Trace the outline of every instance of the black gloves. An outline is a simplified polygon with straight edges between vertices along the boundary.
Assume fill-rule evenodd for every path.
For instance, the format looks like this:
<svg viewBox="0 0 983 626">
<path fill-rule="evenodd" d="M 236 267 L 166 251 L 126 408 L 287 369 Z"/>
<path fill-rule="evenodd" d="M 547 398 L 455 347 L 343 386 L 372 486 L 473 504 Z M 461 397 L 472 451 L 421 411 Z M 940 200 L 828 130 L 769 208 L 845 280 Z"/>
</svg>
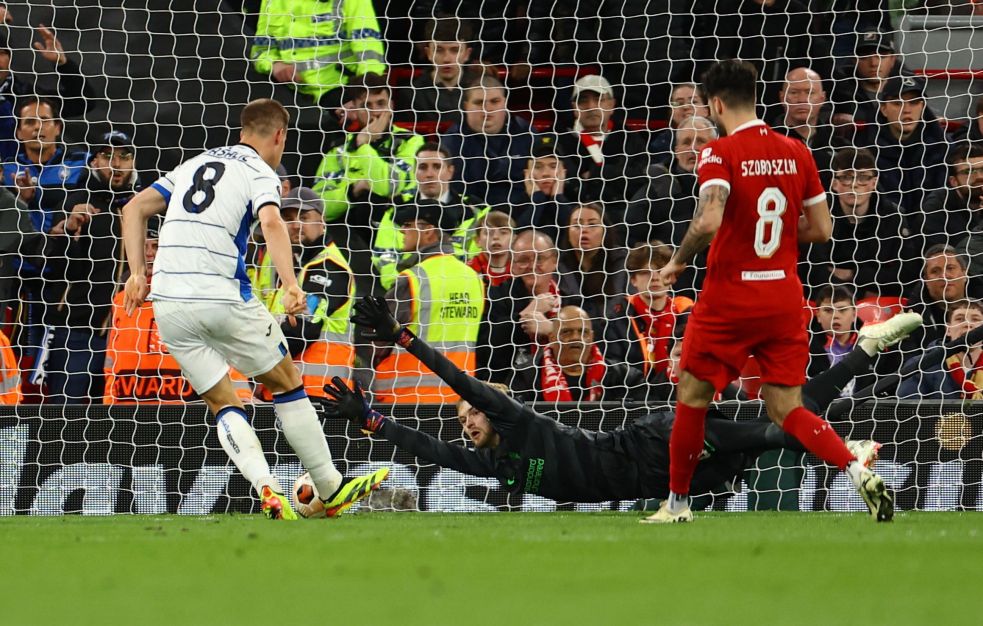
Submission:
<svg viewBox="0 0 983 626">
<path fill-rule="evenodd" d="M 376 433 L 382 426 L 386 418 L 380 413 L 372 409 L 365 397 L 359 384 L 355 382 L 353 388 L 349 388 L 340 377 L 335 376 L 324 388 L 327 398 L 321 400 L 325 415 L 330 418 L 343 418 L 349 420 L 367 434 Z"/>
<path fill-rule="evenodd" d="M 412 340 L 413 335 L 400 324 L 390 311 L 385 298 L 376 296 L 366 296 L 354 304 L 354 312 L 350 321 L 356 325 L 362 327 L 364 337 L 371 340 L 375 340 L 398 343 L 404 347 Z"/>
</svg>

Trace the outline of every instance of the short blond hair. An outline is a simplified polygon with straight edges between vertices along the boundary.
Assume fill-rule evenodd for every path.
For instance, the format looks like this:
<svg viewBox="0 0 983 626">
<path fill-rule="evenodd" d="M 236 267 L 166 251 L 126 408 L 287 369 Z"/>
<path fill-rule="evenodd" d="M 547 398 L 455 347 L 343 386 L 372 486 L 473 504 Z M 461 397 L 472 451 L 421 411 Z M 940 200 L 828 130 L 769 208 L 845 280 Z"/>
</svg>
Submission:
<svg viewBox="0 0 983 626">
<path fill-rule="evenodd" d="M 501 211 L 493 210 L 480 217 L 476 222 L 475 226 L 477 230 L 484 227 L 493 228 L 510 228 L 514 230 L 517 226 L 515 220 L 506 213 Z"/>
<path fill-rule="evenodd" d="M 485 385 L 510 397 L 512 397 L 511 389 L 508 386 L 501 383 L 489 382 L 484 382 Z M 461 398 L 456 404 L 456 411 L 459 417 L 462 409 L 465 403 L 469 404 L 466 399 Z"/>
<path fill-rule="evenodd" d="M 290 120 L 289 112 L 280 102 L 267 98 L 250 101 L 244 108 L 240 116 L 240 122 L 243 133 L 247 133 L 264 136 L 272 135 L 279 130 L 287 128 Z"/>
</svg>

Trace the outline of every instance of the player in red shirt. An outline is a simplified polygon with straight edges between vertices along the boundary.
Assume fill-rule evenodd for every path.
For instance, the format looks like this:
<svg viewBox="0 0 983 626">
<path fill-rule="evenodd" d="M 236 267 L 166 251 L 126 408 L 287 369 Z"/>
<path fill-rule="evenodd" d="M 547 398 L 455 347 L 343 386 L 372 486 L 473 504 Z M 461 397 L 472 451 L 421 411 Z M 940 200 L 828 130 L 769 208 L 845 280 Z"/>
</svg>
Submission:
<svg viewBox="0 0 983 626">
<path fill-rule="evenodd" d="M 846 471 L 879 522 L 893 518 L 893 499 L 881 478 L 858 462 L 829 424 L 802 406 L 801 390 L 809 357 L 807 333 L 802 313 L 803 293 L 797 274 L 798 244 L 829 241 L 833 224 L 814 160 L 806 145 L 776 133 L 755 115 L 757 72 L 748 63 L 732 60 L 715 63 L 703 76 L 703 88 L 712 116 L 723 136 L 704 147 L 698 159 L 699 204 L 684 240 L 662 272 L 663 279 L 670 285 L 694 257 L 711 243 L 705 282 L 684 334 L 675 419 L 670 441 L 670 496 L 658 512 L 642 521 L 649 523 L 683 522 L 692 520 L 688 497 L 691 480 L 703 448 L 705 415 L 715 394 L 737 377 L 749 356 L 754 354 L 761 368 L 761 392 L 769 417 L 819 458 Z"/>
</svg>

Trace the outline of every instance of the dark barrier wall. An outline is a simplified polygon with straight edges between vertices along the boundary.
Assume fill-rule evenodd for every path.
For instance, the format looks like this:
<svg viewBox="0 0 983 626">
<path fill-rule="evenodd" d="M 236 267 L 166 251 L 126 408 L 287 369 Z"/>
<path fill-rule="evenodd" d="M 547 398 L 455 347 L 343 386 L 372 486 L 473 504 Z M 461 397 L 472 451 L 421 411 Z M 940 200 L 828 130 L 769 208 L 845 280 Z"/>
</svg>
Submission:
<svg viewBox="0 0 983 626">
<path fill-rule="evenodd" d="M 206 513 L 256 510 L 249 486 L 222 452 L 203 405 L 148 407 L 4 407 L 0 412 L 0 514 Z M 983 458 L 983 405 L 878 401 L 854 410 L 851 422 L 834 425 L 844 437 L 873 438 L 885 444 L 877 468 L 896 489 L 900 509 L 979 509 Z M 431 465 L 423 465 L 382 439 L 370 439 L 334 420 L 324 427 L 339 470 L 354 473 L 385 464 L 394 468 L 388 487 L 411 490 L 421 510 L 466 511 L 627 509 L 634 503 L 616 502 L 593 505 L 558 504 L 537 496 L 510 497 L 494 480 L 470 477 Z M 746 475 L 742 492 L 714 497 L 712 507 L 724 510 L 771 508 L 814 510 L 860 510 L 862 504 L 842 474 L 801 455 L 786 451 L 764 455 Z M 271 406 L 252 407 L 252 420 L 275 474 L 288 486 L 303 470 L 277 431 Z M 452 407 L 395 407 L 390 413 L 402 422 L 448 441 L 464 443 Z M 562 422 L 588 429 L 612 429 L 645 413 L 646 409 L 595 405 L 586 410 L 565 407 L 552 411 Z M 725 407 L 737 420 L 757 417 L 756 403 Z"/>
</svg>

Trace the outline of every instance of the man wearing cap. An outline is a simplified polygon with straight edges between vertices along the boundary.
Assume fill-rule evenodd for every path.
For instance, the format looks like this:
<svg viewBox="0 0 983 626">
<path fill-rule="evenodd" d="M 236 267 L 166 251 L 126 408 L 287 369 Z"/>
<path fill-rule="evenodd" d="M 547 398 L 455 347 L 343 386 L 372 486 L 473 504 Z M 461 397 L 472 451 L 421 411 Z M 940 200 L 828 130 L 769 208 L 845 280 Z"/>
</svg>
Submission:
<svg viewBox="0 0 983 626">
<path fill-rule="evenodd" d="M 38 83 L 36 74 L 25 80 L 25 75 L 12 73 L 11 64 L 12 50 L 5 36 L 0 35 L 0 161 L 12 160 L 17 153 L 18 143 L 15 133 L 17 127 L 16 102 L 19 98 L 31 95 L 41 95 L 59 103 L 63 117 L 80 117 L 86 112 L 88 100 L 95 97 L 81 71 L 80 66 L 65 53 L 53 30 L 42 24 L 36 29 L 41 41 L 34 43 L 34 47 L 42 58 L 54 64 L 57 77 L 54 91 Z"/>
<path fill-rule="evenodd" d="M 934 191 L 945 187 L 947 170 L 945 160 L 948 148 L 944 133 L 938 121 L 926 107 L 924 97 L 925 82 L 923 78 L 897 75 L 885 80 L 878 95 L 878 114 L 873 124 L 869 124 L 859 131 L 854 139 L 854 145 L 859 148 L 866 148 L 875 153 L 880 185 L 887 194 L 889 199 L 899 205 L 905 214 L 912 215 L 921 211 L 925 197 Z"/>
<path fill-rule="evenodd" d="M 450 184 L 453 178 L 455 170 L 448 151 L 435 142 L 424 143 L 416 155 L 415 171 L 416 189 L 402 194 L 395 199 L 395 203 L 384 215 L 375 231 L 372 253 L 373 267 L 378 277 L 380 286 L 385 290 L 391 289 L 400 271 L 416 263 L 416 258 L 411 254 L 406 253 L 401 229 L 394 219 L 399 206 L 416 203 L 421 200 L 434 200 L 463 216 L 461 223 L 451 236 L 455 256 L 464 261 L 480 252 L 474 246 L 471 235 L 476 221 L 489 212 L 490 207 L 473 204 L 468 196 L 463 196 L 452 189 Z"/>
<path fill-rule="evenodd" d="M 56 403 L 88 403 L 91 398 L 103 396 L 103 360 L 111 317 L 111 303 L 123 268 L 121 238 L 121 209 L 142 188 L 134 164 L 133 141 L 127 133 L 117 130 L 101 133 L 92 142 L 94 155 L 78 181 L 78 188 L 67 193 L 60 211 L 52 213 L 54 225 L 50 230 L 45 250 L 45 277 L 42 298 L 46 305 L 43 318 L 47 336 L 47 359 L 44 363 L 44 376 L 48 384 L 49 401 Z"/>
<path fill-rule="evenodd" d="M 393 288 L 386 295 L 395 317 L 429 341 L 461 369 L 473 373 L 476 367 L 475 346 L 485 305 L 483 282 L 477 273 L 454 256 L 450 236 L 460 225 L 462 216 L 458 207 L 442 205 L 438 201 L 422 199 L 418 202 L 404 205 L 397 209 L 394 220 L 401 228 L 406 252 L 414 254 L 418 261 L 400 273 Z M 371 388 L 377 403 L 432 403 L 455 402 L 460 398 L 446 384 L 399 345 L 377 347 L 373 358 L 375 373 Z"/>
<path fill-rule="evenodd" d="M 111 130 L 100 134 L 91 142 L 92 152 L 88 170 L 79 180 L 78 189 L 68 193 L 63 207 L 65 211 L 71 211 L 76 204 L 89 204 L 103 212 L 112 210 L 118 213 L 120 208 L 143 188 L 135 165 L 135 154 L 134 143 L 130 134 L 119 130 Z"/>
<path fill-rule="evenodd" d="M 875 123 L 879 110 L 878 95 L 885 81 L 893 76 L 913 76 L 912 72 L 905 67 L 897 54 L 892 35 L 875 31 L 868 31 L 858 36 L 855 48 L 856 60 L 854 64 L 841 67 L 835 71 L 831 98 L 834 108 L 833 122 L 836 126 L 855 123 Z"/>
<path fill-rule="evenodd" d="M 514 190 L 511 201 L 512 209 L 511 214 L 520 229 L 533 228 L 550 236 L 554 241 L 558 238 L 561 228 L 566 226 L 575 207 L 566 194 L 567 175 L 565 166 L 557 155 L 557 140 L 554 135 L 545 134 L 537 137 L 525 173 L 524 186 Z"/>
<path fill-rule="evenodd" d="M 347 260 L 325 229 L 322 200 L 312 189 L 298 186 L 283 197 L 281 213 L 292 242 L 298 282 L 307 295 L 307 312 L 295 317 L 295 325 L 287 320 L 282 302 L 283 290 L 278 287 L 277 275 L 269 255 L 262 255 L 253 285 L 254 293 L 281 322 L 281 327 L 290 352 L 300 370 L 308 395 L 323 396 L 323 387 L 334 375 L 349 381 L 354 356 L 348 318 L 355 291 L 354 277 Z M 271 399 L 270 394 L 261 388 L 261 398 Z"/>
<path fill-rule="evenodd" d="M 604 204 L 606 212 L 617 222 L 623 217 L 628 199 L 647 183 L 646 174 L 649 161 L 647 150 L 648 137 L 642 132 L 629 134 L 624 128 L 618 128 L 613 118 L 617 104 L 612 87 L 606 79 L 597 75 L 588 75 L 577 80 L 573 88 L 574 126 L 560 135 L 558 153 L 568 169 L 573 174 L 565 191 L 567 196 L 583 202 L 599 201 Z"/>
</svg>

